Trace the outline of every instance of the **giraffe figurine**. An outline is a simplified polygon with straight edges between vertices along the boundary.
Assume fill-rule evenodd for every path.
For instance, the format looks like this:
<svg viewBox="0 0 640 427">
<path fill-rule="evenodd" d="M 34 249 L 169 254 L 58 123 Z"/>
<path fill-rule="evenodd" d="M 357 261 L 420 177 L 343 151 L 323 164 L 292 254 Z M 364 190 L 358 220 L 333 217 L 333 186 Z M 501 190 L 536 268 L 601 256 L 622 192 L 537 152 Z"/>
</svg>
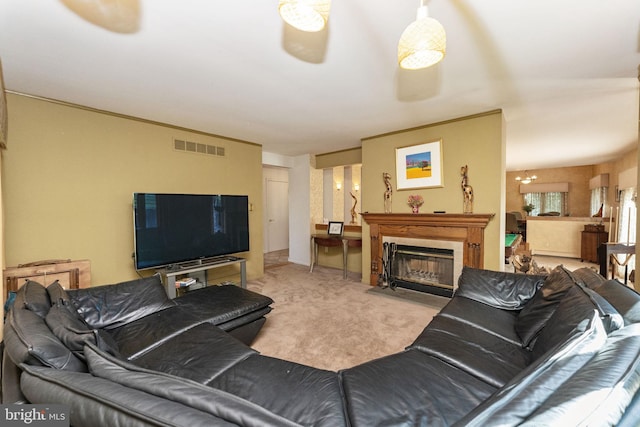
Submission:
<svg viewBox="0 0 640 427">
<path fill-rule="evenodd" d="M 352 198 L 354 203 L 353 206 L 350 211 L 351 215 L 351 220 L 350 224 L 357 224 L 357 213 L 356 211 L 357 199 L 351 191 L 350 194 Z"/>
<path fill-rule="evenodd" d="M 468 214 L 473 213 L 473 198 L 474 200 L 473 188 L 468 183 L 468 165 L 461 166 L 461 175 L 462 177 L 461 186 L 463 194 L 463 213 Z"/>
<path fill-rule="evenodd" d="M 392 194 L 393 192 L 391 182 L 391 176 L 389 173 L 383 172 L 383 179 L 385 183 L 386 190 L 384 194 L 384 213 L 392 213 Z"/>
</svg>

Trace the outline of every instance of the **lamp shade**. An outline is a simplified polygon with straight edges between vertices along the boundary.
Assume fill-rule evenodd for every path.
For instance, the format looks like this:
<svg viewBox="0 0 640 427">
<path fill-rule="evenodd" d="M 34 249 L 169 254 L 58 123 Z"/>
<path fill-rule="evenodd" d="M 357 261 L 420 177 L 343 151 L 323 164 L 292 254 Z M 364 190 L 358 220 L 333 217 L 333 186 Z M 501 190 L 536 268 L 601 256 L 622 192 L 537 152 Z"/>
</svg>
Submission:
<svg viewBox="0 0 640 427">
<path fill-rule="evenodd" d="M 279 14 L 286 23 L 302 31 L 311 32 L 317 32 L 322 30 L 325 26 L 328 20 L 331 3 L 331 0 L 279 0 Z"/>
<path fill-rule="evenodd" d="M 398 62 L 401 68 L 413 70 L 417 69 L 426 68 L 439 62 L 444 58 L 446 51 L 446 34 L 443 26 L 435 19 L 429 17 L 427 7 L 423 5 L 418 8 L 417 19 L 406 28 L 402 34 L 398 46 Z"/>
</svg>

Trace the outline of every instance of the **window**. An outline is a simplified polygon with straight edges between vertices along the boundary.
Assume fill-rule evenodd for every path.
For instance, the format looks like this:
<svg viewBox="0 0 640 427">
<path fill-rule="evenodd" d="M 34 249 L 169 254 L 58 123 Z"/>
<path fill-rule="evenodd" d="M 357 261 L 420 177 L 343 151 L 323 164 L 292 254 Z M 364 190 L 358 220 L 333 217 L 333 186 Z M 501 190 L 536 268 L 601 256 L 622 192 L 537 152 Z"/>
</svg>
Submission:
<svg viewBox="0 0 640 427">
<path fill-rule="evenodd" d="M 564 216 L 567 212 L 566 203 L 566 192 L 533 192 L 524 194 L 524 204 L 531 204 L 535 207 L 530 214 L 535 216 L 544 213 L 558 212 L 560 216 Z"/>
</svg>

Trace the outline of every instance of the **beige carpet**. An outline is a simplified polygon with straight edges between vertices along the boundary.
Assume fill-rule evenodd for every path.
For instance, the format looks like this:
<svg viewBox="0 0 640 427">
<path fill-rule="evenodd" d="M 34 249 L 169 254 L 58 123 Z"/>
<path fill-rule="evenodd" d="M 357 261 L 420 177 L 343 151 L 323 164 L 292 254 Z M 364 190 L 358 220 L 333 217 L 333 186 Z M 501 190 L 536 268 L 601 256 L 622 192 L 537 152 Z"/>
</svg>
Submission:
<svg viewBox="0 0 640 427">
<path fill-rule="evenodd" d="M 247 288 L 268 296 L 274 300 L 273 311 L 267 315 L 267 322 L 252 346 L 264 355 L 276 357 L 323 369 L 336 370 L 353 366 L 369 360 L 398 352 L 410 345 L 441 307 L 446 299 L 434 298 L 432 306 L 391 297 L 368 292 L 372 287 L 360 282 L 360 275 L 354 275 L 345 281 L 341 270 L 322 267 L 316 267 L 311 275 L 307 267 L 294 264 L 288 264 L 265 270 L 262 278 L 248 282 Z"/>
</svg>

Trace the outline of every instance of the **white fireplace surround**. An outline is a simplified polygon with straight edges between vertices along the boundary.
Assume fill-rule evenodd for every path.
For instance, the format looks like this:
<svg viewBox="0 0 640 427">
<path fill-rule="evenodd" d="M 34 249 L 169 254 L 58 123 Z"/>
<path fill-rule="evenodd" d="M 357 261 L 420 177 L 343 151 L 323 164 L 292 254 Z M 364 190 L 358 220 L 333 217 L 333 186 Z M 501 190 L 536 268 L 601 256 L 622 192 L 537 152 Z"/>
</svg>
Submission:
<svg viewBox="0 0 640 427">
<path fill-rule="evenodd" d="M 403 245 L 427 248 L 453 250 L 453 291 L 456 291 L 458 284 L 458 280 L 462 272 L 463 264 L 463 242 L 447 240 L 440 240 L 417 238 L 390 236 L 385 235 L 382 239 L 383 243 L 394 243 L 399 245 Z"/>
</svg>

